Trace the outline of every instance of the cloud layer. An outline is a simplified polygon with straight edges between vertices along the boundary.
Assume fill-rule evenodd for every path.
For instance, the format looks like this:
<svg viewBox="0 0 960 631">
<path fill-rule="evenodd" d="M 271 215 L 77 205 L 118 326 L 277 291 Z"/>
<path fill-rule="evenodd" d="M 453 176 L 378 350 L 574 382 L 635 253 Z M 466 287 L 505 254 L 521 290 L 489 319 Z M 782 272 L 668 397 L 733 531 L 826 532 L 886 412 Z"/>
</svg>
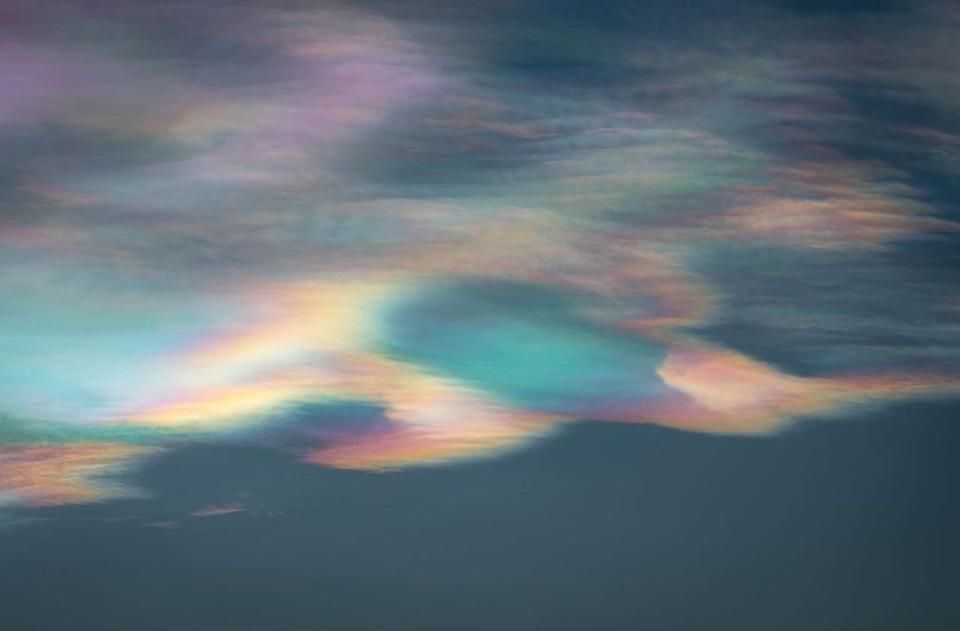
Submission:
<svg viewBox="0 0 960 631">
<path fill-rule="evenodd" d="M 570 25 L 534 24 L 510 3 L 447 14 L 425 3 L 421 11 L 275 3 L 177 3 L 110 8 L 45 2 L 11 6 L 0 52 L 0 289 L 12 299 L 0 308 L 0 500 L 14 504 L 44 505 L 102 500 L 132 492 L 117 481 L 133 464 L 181 440 L 262 440 L 318 465 L 377 470 L 498 455 L 579 420 L 661 424 L 691 431 L 762 435 L 803 417 L 843 415 L 894 398 L 949 394 L 959 388 L 957 266 L 942 254 L 956 245 L 960 23 L 948 4 L 914 4 L 882 12 L 829 15 L 770 7 L 720 16 L 623 15 L 617 26 L 593 16 Z M 651 18 L 670 27 L 651 35 Z"/>
</svg>

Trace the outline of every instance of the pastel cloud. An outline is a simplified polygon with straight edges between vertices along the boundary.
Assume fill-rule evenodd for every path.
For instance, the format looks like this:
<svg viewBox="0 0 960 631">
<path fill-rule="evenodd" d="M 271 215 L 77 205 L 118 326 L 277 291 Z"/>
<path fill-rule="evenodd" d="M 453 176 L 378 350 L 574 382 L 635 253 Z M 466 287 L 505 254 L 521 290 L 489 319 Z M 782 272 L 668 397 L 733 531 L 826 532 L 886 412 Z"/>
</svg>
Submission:
<svg viewBox="0 0 960 631">
<path fill-rule="evenodd" d="M 6 447 L 0 448 L 0 502 L 40 506 L 100 501 L 136 494 L 132 489 L 109 478 L 127 469 L 132 463 L 155 451 L 150 448 L 108 443 L 74 443 L 65 445 L 41 445 Z"/>
<path fill-rule="evenodd" d="M 861 358 L 802 375 L 710 335 L 710 328 L 745 313 L 755 330 L 787 330 L 769 343 L 787 348 L 809 320 L 854 338 L 858 314 L 844 298 L 868 280 L 889 278 L 892 256 L 911 239 L 955 239 L 956 225 L 932 190 L 893 153 L 952 151 L 959 131 L 944 122 L 883 125 L 843 87 L 865 77 L 899 99 L 910 89 L 931 109 L 951 102 L 947 34 L 957 26 L 909 13 L 918 33 L 935 34 L 934 43 L 918 48 L 883 44 L 889 23 L 864 17 L 869 42 L 837 43 L 803 20 L 762 47 L 733 35 L 725 50 L 701 50 L 678 38 L 667 47 L 624 43 L 613 85 L 523 81 L 473 49 L 469 24 L 461 42 L 448 24 L 392 21 L 360 11 L 183 7 L 182 23 L 214 24 L 211 48 L 178 50 L 177 42 L 196 33 L 151 33 L 135 10 L 103 22 L 112 39 L 12 38 L 1 66 L 0 127 L 17 132 L 7 141 L 0 235 L 0 289 L 22 299 L 0 311 L 0 493 L 11 503 L 34 505 L 97 501 L 130 492 L 106 479 L 178 438 L 252 440 L 267 434 L 295 434 L 298 457 L 313 464 L 360 469 L 386 469 L 492 456 L 530 443 L 576 420 L 661 424 L 685 430 L 742 434 L 771 433 L 797 418 L 843 414 L 887 400 L 957 392 L 960 364 L 923 364 L 956 327 L 939 321 L 893 365 L 880 342 Z M 955 310 L 941 281 L 888 283 L 878 290 L 887 301 Z M 360 403 L 354 425 L 331 428 L 324 410 Z M 862 141 L 869 157 L 849 149 L 850 129 L 883 129 L 882 138 Z M 783 286 L 803 294 L 805 311 L 777 309 Z M 812 260 L 828 266 L 833 285 L 809 275 Z M 57 18 L 39 16 L 33 30 L 55 33 Z M 910 323 L 892 315 L 884 330 L 904 334 Z M 878 45 L 892 62 L 881 67 L 868 59 Z M 308 428 L 290 420 L 310 410 Z M 213 506 L 198 517 L 233 509 Z M 117 43 L 151 41 L 142 49 Z"/>
</svg>

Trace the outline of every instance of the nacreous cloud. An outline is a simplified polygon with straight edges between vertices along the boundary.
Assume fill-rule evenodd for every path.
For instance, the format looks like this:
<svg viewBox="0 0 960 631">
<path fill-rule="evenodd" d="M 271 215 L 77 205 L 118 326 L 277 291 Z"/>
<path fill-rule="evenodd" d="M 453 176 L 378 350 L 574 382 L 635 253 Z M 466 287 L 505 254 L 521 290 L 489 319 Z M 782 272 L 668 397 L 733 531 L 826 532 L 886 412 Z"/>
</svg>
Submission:
<svg viewBox="0 0 960 631">
<path fill-rule="evenodd" d="M 0 306 L 0 501 L 19 506 L 99 501 L 132 493 L 117 477 L 182 438 L 244 441 L 277 436 L 307 463 L 357 469 L 387 469 L 501 454 L 578 420 L 660 424 L 684 430 L 736 434 L 769 434 L 797 418 L 836 416 L 901 397 L 951 394 L 960 388 L 956 278 L 916 260 L 922 244 L 956 246 L 955 193 L 960 126 L 950 114 L 960 93 L 960 22 L 941 4 L 905 7 L 895 17 L 854 14 L 831 18 L 757 12 L 706 45 L 682 29 L 653 36 L 610 33 L 603 46 L 558 47 L 548 24 L 486 29 L 473 21 L 338 8 L 288 9 L 281 3 L 118 4 L 115 10 L 43 1 L 10 13 L 0 52 L 0 291 L 14 298 Z M 580 60 L 567 72 L 490 53 L 519 42 Z M 833 39 L 854 21 L 860 40 Z M 906 40 L 888 37 L 896 24 L 912 26 Z"/>
</svg>

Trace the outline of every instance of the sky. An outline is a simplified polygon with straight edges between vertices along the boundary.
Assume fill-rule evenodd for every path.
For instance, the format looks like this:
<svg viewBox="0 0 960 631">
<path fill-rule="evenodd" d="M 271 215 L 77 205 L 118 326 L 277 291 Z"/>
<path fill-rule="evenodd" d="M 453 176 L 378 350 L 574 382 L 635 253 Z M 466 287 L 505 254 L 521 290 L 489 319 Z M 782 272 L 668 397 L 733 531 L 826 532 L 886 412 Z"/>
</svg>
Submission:
<svg viewBox="0 0 960 631">
<path fill-rule="evenodd" d="M 949 1 L 601 2 L 488 0 L 475 3 L 287 0 L 7 0 L 0 9 L 0 554 L 0 586 L 20 595 L 0 610 L 19 629 L 212 628 L 227 618 L 236 629 L 691 629 L 950 629 L 959 614 L 941 591 L 960 561 L 952 536 L 960 513 L 950 484 L 960 389 L 960 9 Z M 195 586 L 196 595 L 173 592 L 174 575 Z M 485 610 L 469 604 L 469 595 L 500 604 Z M 264 605 L 253 613 L 234 601 L 253 598 Z M 760 585 L 785 580 L 787 597 Z M 422 613 L 431 593 L 445 602 Z"/>
</svg>

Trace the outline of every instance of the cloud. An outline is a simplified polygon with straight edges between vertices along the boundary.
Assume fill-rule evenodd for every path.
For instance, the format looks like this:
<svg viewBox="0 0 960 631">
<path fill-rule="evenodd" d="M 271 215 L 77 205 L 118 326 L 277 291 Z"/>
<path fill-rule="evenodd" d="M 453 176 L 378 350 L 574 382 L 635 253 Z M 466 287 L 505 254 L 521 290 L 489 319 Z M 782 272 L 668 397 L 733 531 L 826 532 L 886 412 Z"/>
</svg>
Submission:
<svg viewBox="0 0 960 631">
<path fill-rule="evenodd" d="M 800 418 L 848 414 L 893 398 L 951 394 L 957 391 L 955 271 L 928 259 L 957 241 L 952 161 L 960 131 L 953 117 L 955 22 L 945 4 L 874 14 L 810 15 L 770 9 L 724 15 L 708 42 L 699 10 L 658 36 L 642 18 L 669 20 L 670 11 L 567 27 L 593 43 L 577 47 L 530 21 L 503 30 L 452 15 L 391 13 L 386 7 L 302 9 L 249 2 L 100 9 L 78 17 L 96 36 L 61 31 L 71 12 L 57 2 L 13 10 L 22 27 L 5 42 L 0 97 L 0 290 L 20 299 L 0 309 L 0 489 L 9 504 L 41 505 L 104 500 L 130 492 L 107 478 L 178 440 L 260 440 L 273 435 L 311 464 L 362 469 L 388 469 L 497 455 L 552 434 L 571 421 L 650 422 L 692 431 L 764 435 Z M 903 41 L 890 35 L 897 24 L 909 25 Z"/>
<path fill-rule="evenodd" d="M 248 512 L 250 508 L 238 503 L 230 503 L 221 505 L 213 504 L 193 510 L 190 514 L 195 517 L 211 517 L 244 512 Z"/>
<path fill-rule="evenodd" d="M 0 500 L 4 503 L 23 504 L 31 506 L 47 506 L 60 504 L 92 502 L 137 494 L 133 489 L 107 478 L 126 469 L 134 462 L 155 451 L 146 447 L 106 443 L 74 443 L 65 445 L 31 445 L 0 448 Z"/>
</svg>

